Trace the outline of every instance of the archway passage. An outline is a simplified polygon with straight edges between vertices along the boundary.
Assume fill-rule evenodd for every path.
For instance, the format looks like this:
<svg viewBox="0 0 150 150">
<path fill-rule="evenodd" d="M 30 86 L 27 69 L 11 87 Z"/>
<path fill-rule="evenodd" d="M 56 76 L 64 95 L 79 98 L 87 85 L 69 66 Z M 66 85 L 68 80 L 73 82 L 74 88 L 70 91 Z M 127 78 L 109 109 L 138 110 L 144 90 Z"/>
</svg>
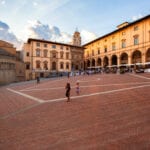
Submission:
<svg viewBox="0 0 150 150">
<path fill-rule="evenodd" d="M 146 53 L 146 62 L 150 62 L 150 48 L 149 48 Z"/>
<path fill-rule="evenodd" d="M 98 58 L 97 61 L 97 65 L 100 66 L 101 66 L 101 58 Z"/>
<path fill-rule="evenodd" d="M 117 56 L 115 55 L 113 55 L 111 59 L 112 65 L 117 65 Z"/>
<path fill-rule="evenodd" d="M 95 67 L 95 59 L 92 59 L 92 67 Z"/>
<path fill-rule="evenodd" d="M 87 60 L 87 67 L 90 67 L 90 60 Z"/>
<path fill-rule="evenodd" d="M 141 63 L 141 52 L 138 50 L 137 50 L 133 52 L 132 57 L 132 62 L 133 64 L 137 63 Z"/>
<path fill-rule="evenodd" d="M 126 53 L 122 53 L 120 59 L 120 64 L 128 64 L 128 54 Z"/>
<path fill-rule="evenodd" d="M 103 60 L 104 63 L 104 67 L 107 67 L 109 63 L 108 60 L 109 60 L 107 56 L 105 56 Z"/>
</svg>

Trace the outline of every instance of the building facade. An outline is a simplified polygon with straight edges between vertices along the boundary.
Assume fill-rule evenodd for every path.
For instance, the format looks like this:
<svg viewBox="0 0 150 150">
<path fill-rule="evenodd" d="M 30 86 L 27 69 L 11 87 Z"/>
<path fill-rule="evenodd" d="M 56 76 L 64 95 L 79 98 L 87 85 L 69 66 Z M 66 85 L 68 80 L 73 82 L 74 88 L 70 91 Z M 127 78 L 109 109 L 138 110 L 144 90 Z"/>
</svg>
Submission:
<svg viewBox="0 0 150 150">
<path fill-rule="evenodd" d="M 84 45 L 83 46 L 85 50 L 84 53 L 84 64 L 86 69 L 91 68 L 101 68 L 117 66 L 131 66 L 131 67 L 136 64 L 141 64 L 146 65 L 150 64 L 150 15 L 149 15 L 131 23 L 126 22 L 118 26 L 117 25 L 117 30 L 114 31 L 96 39 Z"/>
<path fill-rule="evenodd" d="M 5 41 L 0 40 L 0 84 L 6 84 L 14 82 L 23 81 L 25 80 L 25 67 L 24 63 L 20 60 L 18 58 L 16 54 L 16 49 L 12 44 Z"/>
<path fill-rule="evenodd" d="M 83 63 L 84 65 L 83 56 L 83 52 L 84 54 L 83 48 L 80 44 L 76 45 L 67 44 L 55 42 L 45 40 L 35 39 L 28 39 L 27 43 L 24 43 L 23 50 L 23 58 L 26 65 L 26 80 L 29 80 L 34 79 L 38 76 L 42 77 L 46 77 L 50 76 L 54 74 L 59 74 L 59 75 L 67 73 L 72 71 L 81 70 L 83 69 Z M 79 35 L 76 37 L 78 38 L 81 36 Z"/>
</svg>

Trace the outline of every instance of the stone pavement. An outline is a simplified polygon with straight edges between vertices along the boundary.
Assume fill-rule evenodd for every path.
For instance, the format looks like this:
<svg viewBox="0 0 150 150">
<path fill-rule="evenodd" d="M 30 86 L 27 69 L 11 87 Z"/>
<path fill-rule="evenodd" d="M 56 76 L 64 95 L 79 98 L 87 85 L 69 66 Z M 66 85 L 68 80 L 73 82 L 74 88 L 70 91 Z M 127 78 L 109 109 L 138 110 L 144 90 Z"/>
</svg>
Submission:
<svg viewBox="0 0 150 150">
<path fill-rule="evenodd" d="M 19 84 L 15 84 L 3 87 L 0 88 L 0 150 L 149 150 L 150 148 L 150 73 L 145 74 L 124 74 L 122 75 L 110 74 L 83 76 L 78 76 L 69 78 L 64 78 L 42 81 L 38 86 L 35 82 L 31 82 Z M 65 93 L 65 86 L 66 82 L 71 82 L 71 102 L 66 102 Z M 75 93 L 75 86 L 77 79 L 80 83 L 80 88 L 81 92 L 79 96 Z"/>
</svg>

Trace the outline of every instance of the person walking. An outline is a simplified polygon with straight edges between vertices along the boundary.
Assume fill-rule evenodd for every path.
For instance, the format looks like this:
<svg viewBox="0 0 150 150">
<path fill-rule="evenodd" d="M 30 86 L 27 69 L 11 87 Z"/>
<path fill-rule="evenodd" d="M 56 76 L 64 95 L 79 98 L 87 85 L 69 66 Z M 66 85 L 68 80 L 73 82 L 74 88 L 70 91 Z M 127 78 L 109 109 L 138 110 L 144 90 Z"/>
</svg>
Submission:
<svg viewBox="0 0 150 150">
<path fill-rule="evenodd" d="M 67 102 L 70 102 L 70 93 L 71 87 L 69 81 L 66 85 L 65 90 L 66 88 L 66 92 Z"/>
<path fill-rule="evenodd" d="M 78 80 L 76 83 L 76 92 L 78 96 L 80 92 L 79 82 Z"/>
<path fill-rule="evenodd" d="M 40 83 L 40 78 L 41 77 L 37 76 L 37 84 Z"/>
</svg>

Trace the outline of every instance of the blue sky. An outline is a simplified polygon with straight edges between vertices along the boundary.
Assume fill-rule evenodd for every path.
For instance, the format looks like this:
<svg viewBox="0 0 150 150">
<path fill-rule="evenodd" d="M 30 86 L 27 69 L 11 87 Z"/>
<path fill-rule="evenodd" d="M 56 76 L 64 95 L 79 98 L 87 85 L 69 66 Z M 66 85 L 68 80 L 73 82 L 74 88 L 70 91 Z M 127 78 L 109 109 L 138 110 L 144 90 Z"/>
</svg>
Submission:
<svg viewBox="0 0 150 150">
<path fill-rule="evenodd" d="M 8 24 L 11 30 L 19 37 L 23 34 L 23 30 L 29 21 L 38 20 L 44 24 L 46 24 L 59 27 L 62 31 L 69 32 L 67 33 L 72 34 L 77 26 L 79 30 L 86 30 L 95 33 L 98 37 L 108 33 L 116 29 L 116 26 L 126 21 L 132 22 L 132 20 L 150 14 L 150 0 L 125 0 L 127 1 L 119 0 L 31 0 L 0 0 L 0 20 Z"/>
</svg>

